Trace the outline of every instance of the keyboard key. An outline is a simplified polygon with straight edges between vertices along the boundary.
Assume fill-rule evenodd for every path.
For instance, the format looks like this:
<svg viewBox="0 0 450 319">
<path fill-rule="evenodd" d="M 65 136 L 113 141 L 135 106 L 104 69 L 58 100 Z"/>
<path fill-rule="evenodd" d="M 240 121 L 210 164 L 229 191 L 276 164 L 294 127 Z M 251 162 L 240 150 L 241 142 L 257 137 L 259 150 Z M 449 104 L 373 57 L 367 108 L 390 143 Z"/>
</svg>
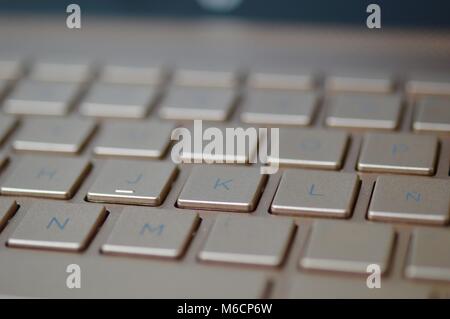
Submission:
<svg viewBox="0 0 450 319">
<path fill-rule="evenodd" d="M 196 213 L 179 212 L 168 210 L 154 210 L 132 207 L 126 207 L 121 214 L 111 234 L 101 249 L 103 253 L 162 257 L 179 258 L 185 251 L 196 227 L 200 221 Z"/>
<path fill-rule="evenodd" d="M 382 274 L 388 269 L 395 236 L 393 229 L 385 225 L 363 224 L 348 222 L 327 221 L 322 220 L 314 222 L 308 245 L 305 254 L 300 260 L 300 264 L 303 268 L 320 270 L 348 272 L 366 274 L 366 269 L 369 264 L 376 264 L 379 266 Z"/>
<path fill-rule="evenodd" d="M 29 76 L 30 79 L 38 81 L 57 82 L 67 82 L 80 83 L 88 81 L 93 75 L 92 67 L 88 64 L 76 64 L 56 63 L 38 62 L 33 66 Z"/>
<path fill-rule="evenodd" d="M 378 176 L 368 214 L 369 219 L 385 221 L 395 221 L 412 222 L 428 224 L 444 224 L 448 223 L 450 216 L 450 180 L 432 179 L 421 177 L 389 176 Z"/>
<path fill-rule="evenodd" d="M 163 68 L 155 67 L 141 67 L 133 66 L 111 65 L 106 65 L 100 75 L 99 78 L 100 81 L 105 83 L 128 84 L 133 84 L 152 85 L 156 86 L 161 84 L 167 76 L 165 71 Z"/>
<path fill-rule="evenodd" d="M 324 130 L 308 129 L 286 128 L 279 129 L 279 156 L 269 155 L 269 163 L 278 163 L 284 166 L 290 166 L 314 168 L 337 170 L 342 167 L 348 143 L 349 137 L 347 133 L 339 131 L 333 132 Z"/>
<path fill-rule="evenodd" d="M 41 197 L 60 199 L 68 199 L 72 197 L 86 174 L 90 167 L 90 163 L 84 159 L 73 158 L 29 156 L 23 156 L 10 174 L 2 184 L 0 190 L 3 195 L 17 195 Z"/>
<path fill-rule="evenodd" d="M 369 76 L 365 75 L 363 76 L 356 74 L 351 74 L 343 73 L 339 74 L 331 75 L 326 78 L 325 85 L 326 89 L 331 91 L 348 92 L 357 92 L 380 93 L 389 93 L 393 91 L 394 87 L 394 83 L 392 79 L 384 75 L 377 75 Z"/>
<path fill-rule="evenodd" d="M 20 151 L 42 151 L 46 152 L 75 153 L 79 153 L 94 131 L 95 123 L 90 120 L 74 118 L 34 118 L 27 119 L 13 143 L 14 149 Z"/>
<path fill-rule="evenodd" d="M 417 106 L 417 110 L 415 119 L 413 125 L 414 130 L 421 131 L 433 131 L 450 132 L 450 98 L 446 97 L 433 97 L 429 96 L 423 98 L 418 101 Z"/>
<path fill-rule="evenodd" d="M 285 170 L 271 206 L 271 212 L 275 214 L 287 214 L 323 217 L 346 218 L 351 215 L 359 186 L 359 179 L 356 174 L 348 173 L 341 173 L 314 171 L 292 170 Z"/>
<path fill-rule="evenodd" d="M 0 232 L 5 227 L 9 220 L 14 214 L 17 210 L 18 206 L 15 200 L 14 200 L 7 198 L 1 198 L 0 201 Z"/>
<path fill-rule="evenodd" d="M 232 89 L 220 88 L 176 87 L 171 87 L 167 97 L 163 102 L 159 114 L 162 118 L 178 120 L 198 120 L 225 121 L 229 116 L 236 101 L 236 96 Z"/>
<path fill-rule="evenodd" d="M 416 279 L 441 280 L 450 281 L 450 256 L 448 248 L 450 245 L 450 235 L 447 229 L 443 230 L 428 228 L 419 228 L 414 230 L 412 237 L 412 242 L 410 248 L 410 253 L 407 265 L 405 271 L 408 277 Z"/>
<path fill-rule="evenodd" d="M 257 72 L 249 75 L 247 80 L 248 86 L 252 88 L 263 89 L 275 89 L 298 90 L 310 90 L 314 88 L 315 84 L 314 78 L 310 74 L 306 73 L 298 74 L 286 74 Z"/>
<path fill-rule="evenodd" d="M 209 87 L 227 88 L 231 88 L 235 87 L 238 83 L 238 76 L 234 72 L 222 71 L 193 70 L 187 69 L 180 69 L 175 72 L 173 79 L 173 83 L 178 86 Z"/>
<path fill-rule="evenodd" d="M 165 198 L 178 171 L 175 165 L 171 163 L 124 160 L 109 160 L 102 169 L 100 174 L 94 183 L 90 188 L 87 195 L 87 200 L 95 202 L 101 202 L 142 205 L 157 206 L 161 204 Z"/>
<path fill-rule="evenodd" d="M 104 207 L 95 205 L 48 202 L 35 202 L 29 209 L 7 242 L 8 246 L 15 247 L 40 248 L 58 250 L 79 251 L 85 248 L 95 233 L 96 228 L 102 223 L 106 216 L 106 211 Z"/>
<path fill-rule="evenodd" d="M 246 102 L 245 108 L 241 116 L 241 120 L 246 123 L 265 124 L 294 125 L 307 125 L 311 124 L 317 104 L 317 94 L 310 92 L 265 90 L 254 90 L 249 92 L 246 98 Z"/>
<path fill-rule="evenodd" d="M 97 83 L 90 90 L 84 100 L 81 104 L 79 110 L 82 115 L 96 117 L 127 118 L 142 118 L 146 117 L 151 107 L 155 102 L 159 93 L 155 87 L 150 87 L 146 85 L 125 85 L 119 84 Z"/>
<path fill-rule="evenodd" d="M 217 165 L 202 165 L 193 167 L 190 175 L 177 201 L 178 206 L 182 208 L 186 208 L 212 210 L 219 210 L 243 212 L 249 212 L 255 209 L 263 188 L 267 176 L 261 174 L 259 168 L 253 167 L 245 167 Z"/>
<path fill-rule="evenodd" d="M 392 130 L 397 128 L 401 111 L 401 97 L 397 95 L 356 94 L 346 94 L 342 93 L 331 96 L 329 102 L 330 108 L 326 118 L 326 125 L 334 127 L 366 128 L 379 129 L 388 129 Z"/>
<path fill-rule="evenodd" d="M 422 175 L 434 175 L 436 160 L 438 145 L 438 139 L 434 136 L 403 134 L 373 133 L 368 133 L 365 137 L 357 166 L 358 170 L 365 172 L 381 172 L 404 173 Z"/>
<path fill-rule="evenodd" d="M 450 79 L 447 74 L 416 74 L 405 84 L 405 88 L 407 93 L 417 95 L 450 95 Z"/>
<path fill-rule="evenodd" d="M 255 159 L 258 145 L 259 134 L 257 130 L 251 130 L 247 132 L 247 128 L 232 127 L 231 125 L 220 125 L 209 123 L 203 123 L 199 121 L 195 121 L 193 125 L 188 125 L 184 128 L 177 128 L 173 135 L 174 139 L 184 141 L 185 138 L 191 138 L 191 148 L 186 147 L 180 148 L 176 145 L 172 148 L 172 155 L 177 161 L 185 163 L 202 163 L 215 164 L 226 163 L 230 164 L 239 163 L 248 163 Z M 215 135 L 218 140 L 226 138 L 230 134 L 226 132 L 229 128 L 235 133 L 229 140 L 235 140 L 233 149 L 224 142 L 221 147 L 217 146 L 211 150 L 210 143 Z M 206 136 L 209 130 L 211 130 L 213 137 L 206 137 L 202 141 L 201 148 L 197 148 L 198 142 L 194 140 L 196 132 L 204 132 L 203 135 Z M 182 134 L 186 129 L 189 133 L 186 137 Z M 241 137 L 245 135 L 245 146 Z"/>
<path fill-rule="evenodd" d="M 27 80 L 20 82 L 13 92 L 5 99 L 3 108 L 6 113 L 25 115 L 66 115 L 75 103 L 79 93 L 79 88 L 78 84 L 72 83 L 55 83 Z"/>
<path fill-rule="evenodd" d="M 294 231 L 294 224 L 292 220 L 286 219 L 274 219 L 263 217 L 235 216 L 218 216 L 210 233 L 206 243 L 199 255 L 199 258 L 206 261 L 225 262 L 233 263 L 250 264 L 266 266 L 277 266 L 282 263 L 287 252 L 287 248 Z"/>
<path fill-rule="evenodd" d="M 4 143 L 7 138 L 17 125 L 17 121 L 15 117 L 7 115 L 0 115 L 0 144 Z"/>
<path fill-rule="evenodd" d="M 21 77 L 24 73 L 24 68 L 21 62 L 17 60 L 1 60 L 0 63 L 0 80 L 16 80 Z"/>
<path fill-rule="evenodd" d="M 111 156 L 137 157 L 148 158 L 160 158 L 164 156 L 170 144 L 170 138 L 174 125 L 171 123 L 155 121 L 143 121 L 141 122 L 113 122 L 105 123 L 101 129 L 94 148 L 94 153 L 98 155 Z"/>
</svg>

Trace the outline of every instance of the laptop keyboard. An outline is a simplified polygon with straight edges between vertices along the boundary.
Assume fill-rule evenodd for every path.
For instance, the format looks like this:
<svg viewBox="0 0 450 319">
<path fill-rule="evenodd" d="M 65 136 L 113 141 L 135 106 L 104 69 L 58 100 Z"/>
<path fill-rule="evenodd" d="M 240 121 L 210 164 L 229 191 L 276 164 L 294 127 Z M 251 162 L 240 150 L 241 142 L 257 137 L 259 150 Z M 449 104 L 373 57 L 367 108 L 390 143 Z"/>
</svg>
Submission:
<svg viewBox="0 0 450 319">
<path fill-rule="evenodd" d="M 437 79 L 394 79 L 373 76 L 359 77 L 332 75 L 319 77 L 309 74 L 275 74 L 252 72 L 212 71 L 147 67 L 35 64 L 4 61 L 0 63 L 1 114 L 0 119 L 1 162 L 0 185 L 0 250 L 11 253 L 11 260 L 56 258 L 60 254 L 96 256 L 87 262 L 100 279 L 104 267 L 116 273 L 122 265 L 137 260 L 143 264 L 128 270 L 144 276 L 146 264 L 167 266 L 166 277 L 191 277 L 180 281 L 179 291 L 167 288 L 147 294 L 140 285 L 161 283 L 161 277 L 135 284 L 135 292 L 150 296 L 209 296 L 207 292 L 217 288 L 219 296 L 268 297 L 314 297 L 320 290 L 340 296 L 397 297 L 430 297 L 435 289 L 450 289 L 450 256 L 444 243 L 450 243 L 448 228 L 450 216 L 450 83 Z M 192 120 L 205 120 L 204 127 L 280 127 L 280 155 L 268 161 L 280 163 L 280 171 L 273 175 L 262 175 L 257 164 L 174 164 L 170 158 L 171 134 L 176 127 L 192 127 Z M 369 264 L 379 264 L 387 290 L 372 293 L 365 285 Z M 193 150 L 183 160 L 201 159 L 202 155 Z M 217 276 L 231 281 L 218 289 Z"/>
</svg>

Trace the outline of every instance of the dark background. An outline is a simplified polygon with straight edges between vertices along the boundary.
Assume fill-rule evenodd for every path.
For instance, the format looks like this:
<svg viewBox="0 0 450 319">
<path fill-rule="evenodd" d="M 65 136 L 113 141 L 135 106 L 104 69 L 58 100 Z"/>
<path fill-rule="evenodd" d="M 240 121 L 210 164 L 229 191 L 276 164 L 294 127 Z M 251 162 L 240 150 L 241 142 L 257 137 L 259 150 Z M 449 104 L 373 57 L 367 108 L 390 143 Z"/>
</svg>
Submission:
<svg viewBox="0 0 450 319">
<path fill-rule="evenodd" d="M 121 15 L 147 17 L 171 17 L 182 18 L 221 17 L 254 20 L 327 24 L 347 24 L 351 25 L 365 23 L 367 15 L 366 10 L 367 5 L 371 3 L 379 4 L 382 9 L 382 26 L 432 27 L 450 28 L 450 0 L 318 0 L 133 0 L 4 0 L 0 0 L 0 13 L 46 13 L 63 14 L 67 5 L 71 3 L 80 4 L 83 15 Z M 223 10 L 216 10 L 210 6 L 201 5 L 200 2 L 229 3 L 231 2 L 241 2 L 236 7 Z"/>
</svg>

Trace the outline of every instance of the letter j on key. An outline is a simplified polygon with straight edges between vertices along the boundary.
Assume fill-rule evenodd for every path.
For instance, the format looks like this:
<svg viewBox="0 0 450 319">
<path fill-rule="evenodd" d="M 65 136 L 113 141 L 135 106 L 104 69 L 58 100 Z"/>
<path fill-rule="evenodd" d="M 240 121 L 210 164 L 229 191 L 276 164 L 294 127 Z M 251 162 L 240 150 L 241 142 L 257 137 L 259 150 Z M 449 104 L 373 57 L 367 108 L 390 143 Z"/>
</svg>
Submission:
<svg viewBox="0 0 450 319">
<path fill-rule="evenodd" d="M 230 183 L 231 184 L 233 180 L 232 179 L 226 180 L 225 179 L 223 180 L 219 178 L 217 178 L 214 185 L 214 189 L 219 189 L 223 188 L 227 190 L 229 190 L 231 187 Z"/>
</svg>

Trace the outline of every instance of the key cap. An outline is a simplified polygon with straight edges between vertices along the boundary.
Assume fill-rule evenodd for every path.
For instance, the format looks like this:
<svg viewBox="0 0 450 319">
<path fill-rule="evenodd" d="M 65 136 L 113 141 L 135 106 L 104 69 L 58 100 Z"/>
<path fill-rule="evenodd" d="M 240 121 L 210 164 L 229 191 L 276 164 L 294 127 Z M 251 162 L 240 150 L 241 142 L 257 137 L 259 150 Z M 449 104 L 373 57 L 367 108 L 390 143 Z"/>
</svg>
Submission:
<svg viewBox="0 0 450 319">
<path fill-rule="evenodd" d="M 308 275 L 298 275 L 293 278 L 288 293 L 288 298 L 303 299 L 404 299 L 408 298 L 417 299 L 430 298 L 430 288 L 426 285 L 416 285 L 409 282 L 399 281 L 394 282 L 382 281 L 380 288 L 369 289 L 366 284 L 366 280 L 361 280 L 361 278 L 346 277 L 342 278 L 327 276 L 306 274 Z"/>
<path fill-rule="evenodd" d="M 209 87 L 227 88 L 231 88 L 235 87 L 238 83 L 238 77 L 234 72 L 222 71 L 198 70 L 184 69 L 180 69 L 175 72 L 173 79 L 173 83 L 178 86 Z"/>
<path fill-rule="evenodd" d="M 286 128 L 279 129 L 279 156 L 269 155 L 268 159 L 271 164 L 276 163 L 285 166 L 290 166 L 314 168 L 337 170 L 342 167 L 348 143 L 349 137 L 347 133 L 339 131 L 333 132 L 324 130 L 308 129 Z"/>
<path fill-rule="evenodd" d="M 2 251 L 2 270 L 7 274 L 15 274 L 8 276 L 0 276 L 0 294 L 29 297 L 78 298 L 178 298 L 182 299 L 199 298 L 215 298 L 219 299 L 230 298 L 262 298 L 267 297 L 268 282 L 265 273 L 254 269 L 226 269 L 199 265 L 191 266 L 187 264 L 174 263 L 124 258 L 107 258 L 103 256 L 82 256 L 78 254 L 60 254 L 44 251 L 34 254 L 32 259 L 29 254 L 12 249 Z M 80 266 L 81 272 L 81 289 L 68 289 L 65 284 L 69 274 L 65 271 L 70 264 L 76 264 Z"/>
<path fill-rule="evenodd" d="M 394 85 L 393 79 L 386 75 L 379 74 L 375 74 L 371 76 L 354 74 L 345 72 L 331 75 L 326 78 L 325 85 L 326 89 L 331 91 L 348 92 L 357 92 L 380 93 L 389 93 L 393 91 Z"/>
<path fill-rule="evenodd" d="M 23 66 L 21 62 L 17 60 L 1 60 L 0 63 L 0 79 L 3 80 L 15 80 L 19 78 L 23 75 L 24 71 L 24 70 Z"/>
<path fill-rule="evenodd" d="M 365 137 L 357 166 L 358 170 L 365 172 L 381 172 L 404 173 L 422 175 L 433 175 L 435 171 L 435 167 L 438 145 L 438 139 L 434 136 L 403 134 L 373 133 L 367 133 Z"/>
<path fill-rule="evenodd" d="M 204 123 L 195 120 L 193 125 L 189 125 L 185 128 L 178 128 L 174 130 L 173 139 L 179 141 L 173 146 L 171 155 L 176 161 L 186 163 L 206 163 L 210 164 L 217 163 L 226 163 L 230 164 L 237 163 L 248 163 L 255 162 L 259 136 L 259 131 L 253 128 L 249 128 L 245 127 L 241 128 L 228 125 L 218 125 L 210 123 Z M 205 136 L 201 144 L 195 141 L 196 132 L 200 132 L 201 136 Z M 214 148 L 209 147 L 211 140 L 223 141 L 221 148 L 218 141 Z M 231 143 L 227 145 L 227 141 L 234 141 L 234 148 L 231 147 Z M 184 146 L 187 140 L 191 142 L 190 146 Z"/>
<path fill-rule="evenodd" d="M 271 206 L 272 213 L 277 214 L 287 214 L 322 217 L 348 218 L 351 214 L 359 187 L 359 179 L 356 174 L 348 173 L 341 173 L 314 171 L 292 170 L 285 170 Z"/>
<path fill-rule="evenodd" d="M 413 125 L 414 130 L 421 131 L 433 131 L 450 132 L 450 98 L 440 97 L 433 97 L 429 96 L 423 98 L 418 101 L 417 106 L 417 110 L 415 118 Z"/>
<path fill-rule="evenodd" d="M 263 188 L 267 176 L 260 174 L 259 168 L 251 167 L 244 167 L 217 165 L 202 165 L 193 167 L 190 175 L 177 201 L 178 206 L 182 208 L 186 208 L 212 210 L 219 210 L 243 212 L 249 212 L 255 209 Z"/>
<path fill-rule="evenodd" d="M 17 210 L 18 206 L 15 200 L 10 199 L 6 198 L 1 198 L 0 201 L 0 231 L 2 231 L 4 227 L 5 227 L 9 220 L 14 214 Z"/>
<path fill-rule="evenodd" d="M 450 95 L 450 79 L 447 74 L 414 74 L 411 78 L 405 85 L 405 89 L 407 93 L 417 95 Z"/>
<path fill-rule="evenodd" d="M 35 202 L 29 209 L 7 242 L 8 246 L 15 247 L 40 248 L 57 250 L 80 251 L 86 247 L 93 236 L 98 226 L 102 223 L 106 216 L 106 211 L 103 206 L 95 205 L 63 203 L 51 202 Z"/>
<path fill-rule="evenodd" d="M 82 115 L 96 117 L 127 118 L 142 118 L 146 117 L 151 107 L 155 102 L 159 93 L 155 87 L 150 87 L 146 85 L 128 85 L 101 83 L 96 83 L 90 90 L 84 100 L 81 104 L 79 110 Z"/>
<path fill-rule="evenodd" d="M 245 108 L 241 115 L 241 120 L 246 123 L 267 124 L 292 125 L 307 125 L 311 124 L 317 103 L 317 94 L 310 92 L 265 90 L 253 90 L 248 93 Z"/>
<path fill-rule="evenodd" d="M 326 125 L 333 127 L 367 128 L 386 129 L 393 130 L 398 126 L 401 109 L 401 97 L 397 95 L 356 94 L 346 94 L 342 93 L 331 96 L 329 102 L 330 108 L 326 118 Z"/>
<path fill-rule="evenodd" d="M 29 76 L 30 79 L 38 81 L 57 82 L 67 82 L 80 83 L 88 81 L 93 75 L 92 71 L 92 67 L 88 64 L 84 63 L 60 63 L 42 62 L 38 62 L 33 66 Z"/>
<path fill-rule="evenodd" d="M 165 198 L 178 171 L 175 165 L 170 163 L 124 160 L 108 160 L 94 183 L 90 188 L 87 194 L 87 200 L 95 202 L 101 202 L 142 205 L 157 206 L 161 204 Z"/>
<path fill-rule="evenodd" d="M 163 102 L 159 114 L 163 119 L 186 120 L 197 120 L 224 121 L 228 118 L 236 101 L 236 97 L 232 89 L 218 88 L 172 87 L 169 91 L 167 98 Z"/>
<path fill-rule="evenodd" d="M 395 221 L 412 222 L 428 224 L 444 224 L 448 223 L 450 216 L 450 181 L 439 179 L 432 179 L 420 177 L 390 176 L 379 176 L 376 182 L 368 214 L 369 219 L 385 221 Z"/>
<path fill-rule="evenodd" d="M 154 121 L 133 122 L 109 122 L 104 124 L 99 132 L 99 136 L 95 144 L 94 153 L 98 155 L 111 156 L 140 157 L 145 158 L 160 158 L 164 156 L 169 146 L 171 133 L 174 127 L 173 123 Z"/>
<path fill-rule="evenodd" d="M 305 254 L 300 260 L 300 265 L 307 269 L 347 272 L 366 274 L 366 269 L 369 264 L 377 264 L 383 274 L 388 268 L 395 235 L 393 230 L 390 226 L 384 225 L 363 224 L 348 222 L 341 222 L 320 220 L 314 222 L 308 245 Z"/>
<path fill-rule="evenodd" d="M 23 156 L 10 174 L 2 184 L 0 190 L 3 195 L 17 195 L 41 197 L 60 199 L 68 199 L 72 197 L 90 168 L 90 163 L 84 159 L 34 156 Z"/>
<path fill-rule="evenodd" d="M 410 248 L 410 253 L 405 271 L 407 277 L 416 279 L 441 280 L 450 281 L 450 255 L 448 249 L 450 242 L 450 235 L 447 229 L 443 230 L 432 228 L 419 228 L 414 230 L 412 236 L 412 240 Z"/>
<path fill-rule="evenodd" d="M 68 113 L 76 101 L 79 94 L 79 89 L 78 84 L 72 83 L 53 83 L 29 80 L 25 80 L 20 82 L 14 91 L 5 99 L 3 108 L 6 113 L 25 115 L 64 115 Z"/>
<path fill-rule="evenodd" d="M 282 263 L 287 252 L 287 248 L 294 231 L 294 224 L 292 220 L 288 219 L 274 219 L 263 217 L 235 216 L 218 216 L 205 244 L 198 257 L 205 261 L 251 264 L 265 266 L 278 266 Z"/>
<path fill-rule="evenodd" d="M 20 151 L 40 151 L 49 152 L 70 153 L 74 154 L 79 153 L 87 142 L 94 131 L 95 124 L 92 120 L 73 118 L 34 118 L 27 119 L 13 143 L 14 149 Z"/>
<path fill-rule="evenodd" d="M 132 207 L 126 207 L 121 214 L 105 244 L 101 248 L 103 253 L 161 257 L 176 258 L 181 257 L 187 247 L 195 229 L 199 222 L 198 214 L 194 213 L 179 212 L 168 210 L 154 210 Z"/>
<path fill-rule="evenodd" d="M 314 88 L 315 84 L 314 78 L 307 72 L 300 73 L 296 74 L 278 73 L 273 73 L 257 72 L 249 75 L 247 81 L 249 87 L 260 89 L 275 89 L 298 90 L 310 90 Z"/>
<path fill-rule="evenodd" d="M 119 65 L 106 65 L 100 75 L 99 80 L 106 83 L 148 85 L 152 85 L 156 86 L 161 84 L 167 76 L 165 71 L 161 68 L 157 67 L 147 67 L 127 66 Z"/>
<path fill-rule="evenodd" d="M 3 144 L 10 134 L 15 128 L 17 125 L 17 121 L 15 117 L 7 115 L 0 115 L 0 144 Z"/>
</svg>

